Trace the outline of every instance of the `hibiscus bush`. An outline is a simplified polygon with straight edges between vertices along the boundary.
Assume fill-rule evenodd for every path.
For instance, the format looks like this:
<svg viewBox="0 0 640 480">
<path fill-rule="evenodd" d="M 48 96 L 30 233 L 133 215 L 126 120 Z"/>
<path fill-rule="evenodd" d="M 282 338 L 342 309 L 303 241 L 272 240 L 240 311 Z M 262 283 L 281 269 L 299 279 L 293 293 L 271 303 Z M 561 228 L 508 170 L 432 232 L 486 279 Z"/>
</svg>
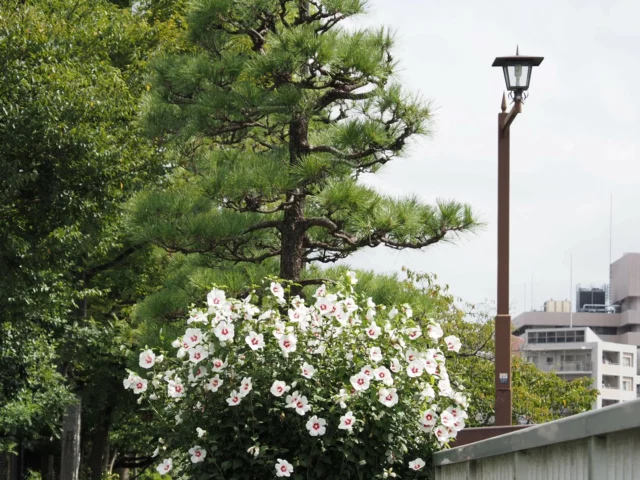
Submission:
<svg viewBox="0 0 640 480">
<path fill-rule="evenodd" d="M 140 372 L 130 372 L 123 385 L 138 395 L 144 414 L 163 424 L 166 433 L 155 448 L 158 472 L 195 478 L 248 479 L 282 477 L 317 479 L 427 478 L 432 450 L 443 448 L 464 426 L 466 399 L 457 380 L 448 375 L 444 359 L 460 349 L 460 341 L 453 335 L 445 336 L 439 324 L 431 319 L 414 317 L 410 305 L 392 306 L 376 305 L 372 300 L 354 292 L 355 274 L 350 271 L 342 283 L 330 289 L 323 285 L 305 299 L 291 295 L 291 285 L 270 280 L 241 299 L 227 298 L 223 289 L 213 288 L 202 307 L 191 310 L 183 335 L 174 341 L 172 353 L 148 349 L 139 355 Z"/>
</svg>

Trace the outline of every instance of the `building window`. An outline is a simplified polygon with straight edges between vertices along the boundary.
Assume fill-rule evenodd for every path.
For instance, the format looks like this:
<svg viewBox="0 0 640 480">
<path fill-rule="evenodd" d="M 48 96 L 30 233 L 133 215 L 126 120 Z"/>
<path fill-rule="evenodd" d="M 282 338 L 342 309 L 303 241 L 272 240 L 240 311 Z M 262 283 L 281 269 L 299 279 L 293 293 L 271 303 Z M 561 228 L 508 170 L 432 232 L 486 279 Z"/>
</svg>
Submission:
<svg viewBox="0 0 640 480">
<path fill-rule="evenodd" d="M 623 353 L 623 366 L 628 367 L 632 367 L 633 365 L 633 354 L 629 354 L 625 353 L 624 355 Z"/>
<path fill-rule="evenodd" d="M 602 407 L 604 407 L 612 405 L 619 403 L 619 401 L 618 400 L 608 399 L 602 399 Z"/>
<path fill-rule="evenodd" d="M 629 377 L 623 377 L 622 384 L 622 389 L 625 391 L 633 391 L 633 379 Z"/>
<path fill-rule="evenodd" d="M 620 365 L 620 353 L 618 352 L 607 351 L 603 351 L 602 360 L 603 364 L 616 365 Z"/>
<path fill-rule="evenodd" d="M 615 389 L 619 390 L 620 388 L 620 377 L 612 375 L 602 375 L 602 388 L 609 389 Z"/>
<path fill-rule="evenodd" d="M 528 343 L 538 343 L 537 340 L 538 340 L 537 336 L 537 332 L 528 332 Z"/>
<path fill-rule="evenodd" d="M 547 364 L 552 364 L 554 360 L 554 358 L 552 357 L 547 357 L 546 360 Z"/>
</svg>

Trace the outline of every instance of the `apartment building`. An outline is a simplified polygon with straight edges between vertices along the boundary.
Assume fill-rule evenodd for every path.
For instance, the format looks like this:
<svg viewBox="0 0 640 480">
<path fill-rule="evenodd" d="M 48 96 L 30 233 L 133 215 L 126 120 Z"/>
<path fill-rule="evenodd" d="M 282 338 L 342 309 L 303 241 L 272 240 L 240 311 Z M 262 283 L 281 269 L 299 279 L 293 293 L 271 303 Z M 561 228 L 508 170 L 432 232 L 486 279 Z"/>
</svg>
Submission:
<svg viewBox="0 0 640 480">
<path fill-rule="evenodd" d="M 640 253 L 627 253 L 610 265 L 610 286 L 609 297 L 611 304 L 605 307 L 613 307 L 601 312 L 571 312 L 565 308 L 560 311 L 552 311 L 542 312 L 538 311 L 524 312 L 513 320 L 514 330 L 513 334 L 520 337 L 526 330 L 534 328 L 559 328 L 572 326 L 589 327 L 604 341 L 634 345 L 640 348 Z"/>
<path fill-rule="evenodd" d="M 562 378 L 568 381 L 587 376 L 594 379 L 594 386 L 599 389 L 600 393 L 593 407 L 597 408 L 635 399 L 640 391 L 640 376 L 638 376 L 638 354 L 636 346 L 603 341 L 591 328 L 584 327 L 572 328 L 533 328 L 525 331 L 521 355 L 544 371 L 553 371 Z"/>
</svg>

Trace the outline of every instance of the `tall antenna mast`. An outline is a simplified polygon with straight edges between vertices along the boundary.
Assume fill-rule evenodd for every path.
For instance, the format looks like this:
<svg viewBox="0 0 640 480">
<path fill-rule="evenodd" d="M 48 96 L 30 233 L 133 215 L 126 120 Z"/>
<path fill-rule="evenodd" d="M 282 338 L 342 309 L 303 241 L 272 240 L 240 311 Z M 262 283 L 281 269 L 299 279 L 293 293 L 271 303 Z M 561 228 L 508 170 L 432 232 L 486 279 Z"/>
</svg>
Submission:
<svg viewBox="0 0 640 480">
<path fill-rule="evenodd" d="M 534 300 L 534 276 L 532 272 L 531 283 L 531 311 L 535 311 Z"/>
<path fill-rule="evenodd" d="M 612 296 L 611 291 L 612 286 L 611 277 L 612 250 L 612 218 L 613 206 L 612 208 L 613 200 L 613 196 L 611 193 L 610 198 L 610 223 L 609 254 L 609 267 L 608 265 L 609 273 L 609 279 L 607 293 L 607 302 L 606 300 L 607 305 L 610 305 Z"/>
<path fill-rule="evenodd" d="M 573 271 L 572 266 L 572 254 L 571 252 L 570 261 L 570 286 L 569 299 L 573 298 L 572 297 L 572 288 L 573 290 L 572 275 Z M 573 326 L 573 302 L 570 302 L 570 328 L 574 327 Z"/>
</svg>

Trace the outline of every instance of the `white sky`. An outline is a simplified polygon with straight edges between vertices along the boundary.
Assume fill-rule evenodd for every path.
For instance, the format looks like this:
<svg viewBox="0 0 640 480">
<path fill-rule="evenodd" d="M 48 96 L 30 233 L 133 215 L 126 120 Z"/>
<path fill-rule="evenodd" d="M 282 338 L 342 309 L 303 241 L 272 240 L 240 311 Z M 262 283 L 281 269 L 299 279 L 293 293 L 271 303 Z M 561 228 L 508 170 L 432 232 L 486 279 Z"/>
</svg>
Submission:
<svg viewBox="0 0 640 480">
<path fill-rule="evenodd" d="M 449 284 L 453 294 L 474 303 L 496 300 L 497 120 L 504 82 L 501 70 L 490 66 L 496 56 L 513 55 L 517 43 L 521 54 L 546 57 L 541 66 L 533 70 L 529 97 L 511 129 L 511 299 L 514 314 L 531 308 L 532 275 L 536 310 L 549 298 L 564 299 L 569 296 L 570 257 L 572 253 L 574 283 L 604 283 L 608 281 L 610 197 L 613 193 L 613 261 L 629 251 L 640 251 L 640 127 L 638 123 L 640 66 L 640 3 L 630 0 L 539 0 L 533 1 L 371 0 L 370 15 L 356 20 L 359 25 L 388 25 L 397 32 L 396 59 L 400 60 L 402 80 L 408 89 L 420 92 L 437 106 L 434 136 L 418 141 L 408 158 L 394 161 L 367 181 L 388 194 L 400 196 L 413 192 L 428 201 L 446 197 L 469 203 L 487 227 L 451 245 L 440 244 L 419 252 L 398 252 L 380 248 L 357 254 L 347 262 L 356 268 L 373 268 L 379 272 L 398 271 L 404 264 L 414 270 L 437 273 L 440 282 Z"/>
</svg>

